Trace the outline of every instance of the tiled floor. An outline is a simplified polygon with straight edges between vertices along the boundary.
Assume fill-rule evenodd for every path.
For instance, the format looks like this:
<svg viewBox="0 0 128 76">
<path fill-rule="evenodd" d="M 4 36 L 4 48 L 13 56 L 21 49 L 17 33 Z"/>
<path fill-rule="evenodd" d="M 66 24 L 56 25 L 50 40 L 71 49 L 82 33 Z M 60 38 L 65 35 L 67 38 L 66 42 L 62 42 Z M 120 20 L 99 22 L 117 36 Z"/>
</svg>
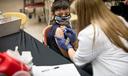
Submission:
<svg viewBox="0 0 128 76">
<path fill-rule="evenodd" d="M 43 37 L 42 33 L 43 29 L 45 26 L 45 24 L 43 23 L 39 23 L 37 18 L 33 17 L 33 18 L 29 20 L 27 24 L 25 25 L 24 30 L 28 33 L 32 35 L 33 37 L 42 42 L 42 35 Z M 8 0 L 1 0 L 0 3 L 0 10 L 2 10 L 2 12 L 14 11 L 18 12 L 16 11 L 19 11 L 19 9 L 23 8 L 23 0 L 12 0 L 14 1 Z M 15 7 L 13 6 L 11 5 L 15 5 Z"/>
<path fill-rule="evenodd" d="M 46 25 L 42 22 L 38 22 L 38 19 L 34 18 L 33 19 L 29 19 L 28 23 L 25 25 L 24 30 L 25 31 L 38 40 L 42 42 L 43 38 L 42 40 L 43 36 L 43 30 Z"/>
</svg>

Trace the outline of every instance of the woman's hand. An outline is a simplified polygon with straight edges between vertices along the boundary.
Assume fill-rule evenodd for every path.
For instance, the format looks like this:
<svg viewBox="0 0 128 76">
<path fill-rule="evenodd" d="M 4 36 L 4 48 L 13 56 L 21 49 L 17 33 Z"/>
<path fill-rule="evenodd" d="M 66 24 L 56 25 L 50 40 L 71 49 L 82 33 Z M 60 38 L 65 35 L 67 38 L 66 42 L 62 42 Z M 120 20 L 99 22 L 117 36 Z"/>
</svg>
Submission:
<svg viewBox="0 0 128 76">
<path fill-rule="evenodd" d="M 74 43 L 75 42 L 77 38 L 76 39 L 76 35 L 75 31 L 74 31 L 70 28 L 65 28 L 64 33 L 70 40 L 71 43 Z"/>
<path fill-rule="evenodd" d="M 66 39 L 64 38 L 59 38 L 57 37 L 55 38 L 58 45 L 58 46 L 66 51 L 68 51 L 69 48 L 72 48 L 72 45 L 70 43 L 66 44 Z"/>
</svg>

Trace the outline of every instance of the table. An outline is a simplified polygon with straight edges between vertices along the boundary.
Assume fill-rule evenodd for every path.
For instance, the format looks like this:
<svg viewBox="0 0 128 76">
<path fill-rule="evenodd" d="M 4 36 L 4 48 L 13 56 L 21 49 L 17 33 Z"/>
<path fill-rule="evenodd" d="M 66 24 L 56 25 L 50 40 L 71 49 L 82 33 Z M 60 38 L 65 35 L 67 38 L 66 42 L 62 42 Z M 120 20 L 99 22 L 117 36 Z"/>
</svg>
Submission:
<svg viewBox="0 0 128 76">
<path fill-rule="evenodd" d="M 15 48 L 15 46 L 19 46 L 19 50 L 20 54 L 21 52 L 26 50 L 27 51 L 31 51 L 33 58 L 33 63 L 36 65 L 42 65 L 40 66 L 45 65 L 57 65 L 61 64 L 72 63 L 66 59 L 52 50 L 45 46 L 37 40 L 31 36 L 27 33 L 22 30 L 21 31 L 14 34 L 8 35 L 9 36 L 0 37 L 0 52 L 3 52 L 7 50 L 7 49 L 11 49 L 14 50 Z M 78 70 L 81 75 L 82 76 L 90 76 L 90 75 L 86 73 L 86 72 L 81 69 L 77 67 Z"/>
</svg>

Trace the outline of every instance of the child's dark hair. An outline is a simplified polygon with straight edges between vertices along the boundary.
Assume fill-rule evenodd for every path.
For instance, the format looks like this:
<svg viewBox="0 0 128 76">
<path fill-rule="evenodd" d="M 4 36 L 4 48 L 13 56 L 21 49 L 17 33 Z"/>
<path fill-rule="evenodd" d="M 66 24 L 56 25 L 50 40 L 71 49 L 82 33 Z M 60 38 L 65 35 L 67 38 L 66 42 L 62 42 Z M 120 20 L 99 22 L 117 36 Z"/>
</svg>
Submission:
<svg viewBox="0 0 128 76">
<path fill-rule="evenodd" d="M 58 0 L 53 2 L 51 10 L 53 13 L 57 10 L 62 9 L 66 9 L 70 8 L 70 4 L 69 1 L 65 0 Z"/>
</svg>

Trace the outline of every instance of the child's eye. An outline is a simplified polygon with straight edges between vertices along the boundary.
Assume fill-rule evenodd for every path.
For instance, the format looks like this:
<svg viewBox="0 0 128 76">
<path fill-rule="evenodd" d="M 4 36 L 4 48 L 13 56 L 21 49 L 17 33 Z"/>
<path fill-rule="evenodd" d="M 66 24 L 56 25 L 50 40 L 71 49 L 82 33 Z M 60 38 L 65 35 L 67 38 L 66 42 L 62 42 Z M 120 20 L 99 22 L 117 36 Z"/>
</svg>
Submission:
<svg viewBox="0 0 128 76">
<path fill-rule="evenodd" d="M 62 15 L 64 14 L 60 13 L 56 16 L 64 16 Z"/>
<path fill-rule="evenodd" d="M 71 13 L 66 13 L 65 16 L 69 16 L 70 14 Z"/>
<path fill-rule="evenodd" d="M 65 16 L 69 16 L 71 14 L 69 13 L 59 13 L 56 15 L 62 17 Z"/>
</svg>

